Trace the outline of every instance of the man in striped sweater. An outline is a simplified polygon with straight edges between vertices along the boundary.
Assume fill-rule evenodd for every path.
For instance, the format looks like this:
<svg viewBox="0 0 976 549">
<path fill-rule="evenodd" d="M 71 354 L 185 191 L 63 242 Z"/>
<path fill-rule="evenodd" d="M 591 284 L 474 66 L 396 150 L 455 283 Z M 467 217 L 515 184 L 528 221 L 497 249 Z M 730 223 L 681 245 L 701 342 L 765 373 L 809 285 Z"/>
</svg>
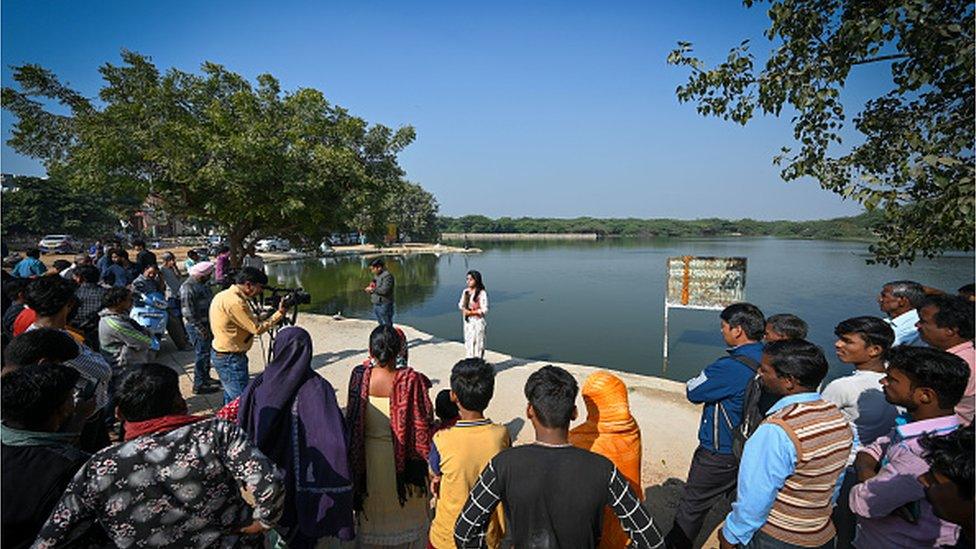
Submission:
<svg viewBox="0 0 976 549">
<path fill-rule="evenodd" d="M 823 400 L 817 388 L 827 373 L 828 365 L 821 348 L 804 340 L 777 341 L 767 346 L 762 357 L 759 373 L 764 389 L 781 397 L 769 410 L 765 419 L 745 445 L 738 474 L 737 498 L 719 536 L 722 549 L 738 546 L 764 548 L 831 547 L 836 532 L 831 520 L 832 507 L 839 491 L 847 459 L 854 442 L 854 433 L 849 422 L 833 404 Z"/>
</svg>

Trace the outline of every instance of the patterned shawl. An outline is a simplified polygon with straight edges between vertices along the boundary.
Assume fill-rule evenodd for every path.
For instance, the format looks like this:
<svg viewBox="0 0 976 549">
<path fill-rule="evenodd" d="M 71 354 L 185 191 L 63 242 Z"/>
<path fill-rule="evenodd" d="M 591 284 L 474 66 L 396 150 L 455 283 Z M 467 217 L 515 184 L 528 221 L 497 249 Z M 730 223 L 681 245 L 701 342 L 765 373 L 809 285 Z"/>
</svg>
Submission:
<svg viewBox="0 0 976 549">
<path fill-rule="evenodd" d="M 390 420 L 392 433 L 398 498 L 402 506 L 408 497 L 408 484 L 411 490 L 426 494 L 427 478 L 427 460 L 430 448 L 433 417 L 433 406 L 427 393 L 432 384 L 427 377 L 409 367 L 396 369 L 390 400 Z M 362 510 L 363 501 L 368 493 L 366 473 L 365 440 L 365 418 L 369 397 L 370 376 L 373 368 L 372 361 L 368 360 L 353 369 L 350 380 L 347 411 L 350 434 L 349 458 L 354 488 L 354 509 Z"/>
</svg>

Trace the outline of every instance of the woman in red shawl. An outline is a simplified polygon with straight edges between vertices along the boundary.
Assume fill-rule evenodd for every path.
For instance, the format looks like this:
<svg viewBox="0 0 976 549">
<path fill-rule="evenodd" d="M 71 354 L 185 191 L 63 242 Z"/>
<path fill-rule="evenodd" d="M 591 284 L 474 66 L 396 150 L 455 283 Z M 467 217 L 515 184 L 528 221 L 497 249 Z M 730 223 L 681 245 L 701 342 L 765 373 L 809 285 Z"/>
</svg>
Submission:
<svg viewBox="0 0 976 549">
<path fill-rule="evenodd" d="M 587 418 L 585 423 L 573 429 L 569 435 L 569 440 L 574 446 L 594 452 L 610 459 L 628 482 L 638 498 L 643 499 L 643 492 L 641 488 L 641 464 L 642 454 L 640 429 L 630 412 L 627 387 L 617 376 L 605 371 L 599 371 L 589 375 L 582 388 L 582 396 L 587 409 Z M 617 518 L 608 507 L 604 512 L 603 527 L 599 547 L 603 549 L 625 548 L 629 541 Z"/>
<path fill-rule="evenodd" d="M 358 515 L 357 541 L 362 546 L 425 548 L 429 523 L 427 491 L 427 462 L 430 446 L 430 432 L 433 416 L 433 407 L 428 395 L 431 384 L 427 377 L 407 366 L 397 368 L 397 358 L 405 344 L 392 326 L 378 326 L 370 336 L 370 359 L 355 368 L 351 374 L 347 410 L 350 438 L 349 450 L 354 490 L 354 507 Z"/>
</svg>

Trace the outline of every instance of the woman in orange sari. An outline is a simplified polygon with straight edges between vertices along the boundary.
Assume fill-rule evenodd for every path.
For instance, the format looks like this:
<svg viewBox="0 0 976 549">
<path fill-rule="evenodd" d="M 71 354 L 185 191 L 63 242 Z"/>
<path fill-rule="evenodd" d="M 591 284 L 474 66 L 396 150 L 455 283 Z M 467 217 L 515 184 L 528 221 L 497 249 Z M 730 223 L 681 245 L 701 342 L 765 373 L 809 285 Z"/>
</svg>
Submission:
<svg viewBox="0 0 976 549">
<path fill-rule="evenodd" d="M 630 412 L 627 387 L 617 376 L 602 370 L 588 376 L 582 388 L 582 396 L 587 409 L 587 418 L 585 423 L 571 430 L 569 440 L 574 446 L 594 452 L 610 459 L 628 481 L 638 498 L 643 500 L 643 492 L 641 488 L 641 464 L 642 454 L 640 429 Z M 599 545 L 601 549 L 616 549 L 625 547 L 629 540 L 613 512 L 607 507 L 604 511 L 602 534 Z"/>
</svg>

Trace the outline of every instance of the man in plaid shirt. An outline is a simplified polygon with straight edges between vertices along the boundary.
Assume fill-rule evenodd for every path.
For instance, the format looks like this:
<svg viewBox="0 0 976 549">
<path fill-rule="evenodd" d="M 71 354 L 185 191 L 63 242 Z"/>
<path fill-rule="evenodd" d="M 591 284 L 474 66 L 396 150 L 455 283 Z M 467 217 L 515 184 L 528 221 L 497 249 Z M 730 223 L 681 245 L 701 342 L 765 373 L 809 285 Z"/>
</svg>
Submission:
<svg viewBox="0 0 976 549">
<path fill-rule="evenodd" d="M 595 547 L 599 545 L 604 507 L 608 506 L 614 511 L 631 540 L 631 546 L 644 549 L 663 547 L 663 541 L 650 517 L 630 489 L 626 480 L 607 458 L 572 446 L 568 440 L 569 424 L 577 415 L 575 403 L 578 387 L 574 378 L 562 368 L 545 366 L 530 376 L 524 389 L 528 402 L 527 415 L 535 428 L 536 442 L 503 451 L 490 461 L 479 477 L 455 526 L 455 541 L 458 548 L 486 548 L 485 533 L 494 508 L 501 502 L 505 512 L 507 525 L 514 547 Z"/>
<path fill-rule="evenodd" d="M 75 268 L 72 278 L 79 286 L 75 291 L 75 296 L 78 301 L 78 307 L 70 324 L 84 332 L 86 344 L 98 351 L 98 337 L 97 330 L 99 319 L 98 313 L 102 308 L 102 303 L 107 289 L 98 284 L 100 276 L 98 269 L 92 265 L 81 265 Z"/>
</svg>

